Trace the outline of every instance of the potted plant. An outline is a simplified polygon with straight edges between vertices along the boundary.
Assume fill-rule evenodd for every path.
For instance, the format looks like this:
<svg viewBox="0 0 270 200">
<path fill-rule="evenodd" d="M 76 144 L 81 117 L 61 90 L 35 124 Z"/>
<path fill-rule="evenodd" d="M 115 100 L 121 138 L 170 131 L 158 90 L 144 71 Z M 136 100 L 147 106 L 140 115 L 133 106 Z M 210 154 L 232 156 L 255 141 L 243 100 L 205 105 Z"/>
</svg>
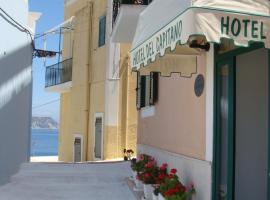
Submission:
<svg viewBox="0 0 270 200">
<path fill-rule="evenodd" d="M 152 199 L 154 200 L 158 200 L 158 196 L 160 192 L 159 191 L 160 184 L 164 182 L 165 177 L 168 176 L 168 171 L 167 173 L 168 169 L 167 171 L 168 164 L 167 163 L 163 163 L 159 168 L 158 173 L 158 175 L 156 179 L 156 184 L 153 185 L 154 190 L 152 194 Z"/>
<path fill-rule="evenodd" d="M 143 154 L 141 154 L 137 160 L 133 160 L 131 163 L 131 167 L 134 172 L 134 176 L 136 172 L 136 178 L 134 179 L 136 187 L 137 190 L 141 190 L 143 189 L 143 185 L 141 181 L 141 174 L 143 173 L 145 164 L 149 161 L 151 157 L 147 155 Z"/>
<path fill-rule="evenodd" d="M 126 150 L 128 149 L 124 149 L 123 154 L 124 152 L 124 160 L 126 161 L 131 160 L 131 156 L 132 157 L 134 153 L 135 152 L 131 149 Z"/>
<path fill-rule="evenodd" d="M 159 199 L 157 200 L 189 200 L 191 197 L 195 192 L 195 190 L 193 184 L 189 184 L 188 186 L 184 186 L 179 180 L 178 176 L 176 174 L 177 170 L 176 169 L 172 169 L 170 172 L 170 174 L 164 178 L 164 181 L 160 184 L 159 189 Z"/>
<path fill-rule="evenodd" d="M 141 174 L 140 178 L 144 184 L 144 195 L 145 199 L 152 199 L 152 195 L 154 190 L 153 184 L 154 186 L 156 183 L 159 172 L 159 169 L 157 165 L 155 160 L 152 158 L 150 158 L 149 162 L 145 164 L 144 169 L 144 170 Z"/>
<path fill-rule="evenodd" d="M 136 167 L 137 159 L 135 158 L 134 157 L 131 161 L 132 176 L 133 181 L 135 182 L 137 175 Z"/>
</svg>

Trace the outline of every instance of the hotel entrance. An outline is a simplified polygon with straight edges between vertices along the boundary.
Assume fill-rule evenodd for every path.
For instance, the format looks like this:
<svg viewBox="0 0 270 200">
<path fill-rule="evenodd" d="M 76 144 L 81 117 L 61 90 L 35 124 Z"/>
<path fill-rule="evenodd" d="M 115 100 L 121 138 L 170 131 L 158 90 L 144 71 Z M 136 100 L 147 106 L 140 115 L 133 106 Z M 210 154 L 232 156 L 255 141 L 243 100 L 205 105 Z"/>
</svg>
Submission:
<svg viewBox="0 0 270 200">
<path fill-rule="evenodd" d="M 268 98 L 269 94 L 268 65 L 269 55 L 268 50 L 261 48 L 240 48 L 217 57 L 216 68 L 216 103 L 215 132 L 214 167 L 214 178 L 213 199 L 218 200 L 252 200 L 256 199 L 265 200 L 269 199 L 268 194 L 268 181 L 269 141 L 268 132 L 269 117 L 268 119 L 269 103 Z"/>
</svg>

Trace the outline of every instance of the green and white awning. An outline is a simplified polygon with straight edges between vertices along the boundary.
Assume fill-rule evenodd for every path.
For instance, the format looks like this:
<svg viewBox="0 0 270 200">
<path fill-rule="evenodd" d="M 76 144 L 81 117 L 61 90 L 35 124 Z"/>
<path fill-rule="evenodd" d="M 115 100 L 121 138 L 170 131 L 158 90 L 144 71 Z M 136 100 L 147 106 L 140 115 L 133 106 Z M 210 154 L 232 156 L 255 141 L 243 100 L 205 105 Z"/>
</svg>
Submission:
<svg viewBox="0 0 270 200">
<path fill-rule="evenodd" d="M 173 12 L 174 17 L 165 22 L 166 19 L 159 20 L 158 14 L 153 14 L 156 19 L 153 23 L 149 23 L 149 17 L 151 13 L 147 15 L 147 9 L 145 9 L 141 15 L 132 47 L 131 56 L 132 66 L 133 70 L 139 70 L 142 66 L 146 66 L 154 62 L 158 56 L 163 56 L 169 52 L 172 52 L 176 49 L 177 45 L 185 45 L 189 43 L 192 37 L 202 36 L 205 37 L 207 42 L 214 43 L 220 43 L 221 39 L 224 38 L 232 39 L 235 45 L 246 47 L 252 42 L 263 42 L 266 48 L 270 48 L 270 17 L 267 12 L 268 7 L 265 5 L 265 12 L 255 12 L 258 14 L 255 14 L 244 12 L 244 8 L 238 10 L 226 10 L 221 8 L 209 7 L 188 7 L 177 15 Z M 163 23 L 161 28 L 152 24 L 158 24 L 161 20 L 162 24 Z M 147 23 L 148 20 L 148 24 L 140 26 L 140 23 Z M 160 13 L 160 15 L 165 15 L 168 13 Z M 226 1 L 231 3 L 234 1 Z M 150 10 L 154 8 L 149 7 Z"/>
</svg>

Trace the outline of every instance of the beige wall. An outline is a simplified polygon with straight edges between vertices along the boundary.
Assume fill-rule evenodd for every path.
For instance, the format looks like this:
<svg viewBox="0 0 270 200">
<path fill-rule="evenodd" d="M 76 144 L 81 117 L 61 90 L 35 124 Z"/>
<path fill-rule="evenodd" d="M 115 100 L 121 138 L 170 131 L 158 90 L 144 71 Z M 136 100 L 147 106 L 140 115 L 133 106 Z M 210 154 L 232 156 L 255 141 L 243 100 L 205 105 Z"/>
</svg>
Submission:
<svg viewBox="0 0 270 200">
<path fill-rule="evenodd" d="M 94 117 L 96 113 L 102 113 L 106 116 L 105 104 L 106 92 L 106 59 L 108 59 L 107 53 L 108 44 L 98 48 L 99 26 L 99 18 L 106 15 L 107 4 L 107 0 L 78 0 L 71 5 L 65 7 L 65 20 L 75 15 L 75 29 L 73 35 L 73 41 L 70 40 L 70 35 L 65 33 L 64 40 L 63 58 L 69 58 L 70 52 L 73 52 L 73 60 L 72 87 L 69 93 L 61 94 L 61 101 L 60 132 L 59 155 L 60 161 L 73 161 L 73 150 L 74 134 L 81 134 L 83 137 L 83 161 L 88 160 L 94 160 L 94 125 L 95 119 Z M 137 123 L 136 98 L 135 90 L 136 86 L 136 75 L 130 72 L 128 53 L 130 49 L 130 45 L 121 45 L 121 67 L 122 73 L 116 85 L 119 87 L 116 91 L 120 91 L 117 95 L 119 98 L 118 120 L 115 126 L 104 124 L 103 147 L 103 155 L 104 159 L 109 159 L 118 157 L 122 157 L 124 148 L 129 148 L 136 150 Z M 70 43 L 74 43 L 72 50 Z"/>
<path fill-rule="evenodd" d="M 86 160 L 87 137 L 88 119 L 88 110 L 89 102 L 88 104 L 89 88 L 89 73 L 90 43 L 89 39 L 90 27 L 91 4 L 86 1 L 81 0 L 65 8 L 65 20 L 75 15 L 75 28 L 71 40 L 69 32 L 64 35 L 63 55 L 63 59 L 70 57 L 70 52 L 73 52 L 72 56 L 73 60 L 72 77 L 72 87 L 70 91 L 61 95 L 61 104 L 60 127 L 59 156 L 59 161 L 73 161 L 73 143 L 75 134 L 83 136 L 83 160 Z M 74 43 L 73 47 L 69 44 Z"/>
<path fill-rule="evenodd" d="M 123 87 L 122 91 L 122 105 L 125 105 L 125 113 L 123 113 L 122 120 L 125 125 L 124 129 L 125 133 L 124 137 L 125 143 L 125 148 L 134 150 L 135 153 L 137 148 L 137 146 L 136 148 L 137 140 L 137 125 L 138 121 L 136 103 L 136 95 L 137 79 L 137 75 L 136 73 L 132 73 L 130 64 L 130 60 L 129 56 L 127 52 L 129 52 L 131 48 L 131 45 L 127 44 L 121 44 L 121 65 L 120 72 Z"/>
<path fill-rule="evenodd" d="M 178 74 L 174 74 L 170 77 L 160 77 L 159 82 L 159 97 L 158 102 L 155 106 L 155 114 L 154 116 L 143 119 L 139 116 L 138 135 L 138 144 L 142 144 L 151 146 L 175 153 L 203 160 L 205 159 L 205 107 L 205 90 L 202 96 L 198 98 L 194 92 L 194 82 L 197 75 L 193 75 L 192 78 L 181 78 Z M 198 74 L 201 74 L 205 75 L 205 57 L 203 56 L 198 57 Z"/>
<path fill-rule="evenodd" d="M 71 104 L 71 93 L 69 92 L 67 93 L 65 93 L 61 94 L 60 112 L 60 116 L 59 139 L 59 160 L 62 161 L 72 161 L 73 157 L 72 159 L 73 152 L 72 149 L 72 145 L 71 128 L 71 123 L 70 125 L 71 117 L 71 110 L 70 112 Z"/>
</svg>

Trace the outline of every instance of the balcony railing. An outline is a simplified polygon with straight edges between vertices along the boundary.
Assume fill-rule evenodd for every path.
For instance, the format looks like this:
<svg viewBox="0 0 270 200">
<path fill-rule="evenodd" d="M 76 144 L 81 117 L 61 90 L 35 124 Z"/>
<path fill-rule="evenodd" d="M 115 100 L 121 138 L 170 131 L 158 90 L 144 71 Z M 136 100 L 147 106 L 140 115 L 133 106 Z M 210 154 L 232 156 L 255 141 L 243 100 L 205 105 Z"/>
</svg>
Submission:
<svg viewBox="0 0 270 200">
<path fill-rule="evenodd" d="M 68 59 L 58 63 L 57 64 L 46 67 L 45 88 L 61 84 L 72 80 L 72 59 Z"/>
<path fill-rule="evenodd" d="M 119 9 L 122 4 L 135 5 L 148 5 L 153 1 L 151 0 L 114 0 L 113 3 L 113 24 L 115 23 L 117 16 L 119 12 Z"/>
</svg>

